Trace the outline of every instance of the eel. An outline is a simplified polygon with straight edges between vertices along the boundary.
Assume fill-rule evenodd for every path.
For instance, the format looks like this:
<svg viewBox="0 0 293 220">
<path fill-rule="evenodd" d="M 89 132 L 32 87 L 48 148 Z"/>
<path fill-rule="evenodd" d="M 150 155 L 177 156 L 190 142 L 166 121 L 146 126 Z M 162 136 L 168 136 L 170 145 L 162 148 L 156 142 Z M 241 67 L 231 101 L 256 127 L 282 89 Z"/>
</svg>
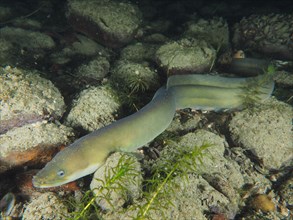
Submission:
<svg viewBox="0 0 293 220">
<path fill-rule="evenodd" d="M 96 171 L 105 161 L 110 153 L 116 151 L 124 151 L 129 152 L 141 147 L 151 141 L 168 127 L 172 121 L 177 109 L 188 108 L 193 108 L 206 110 L 240 109 L 243 105 L 243 98 L 246 93 L 251 95 L 255 98 L 263 100 L 269 98 L 274 88 L 274 82 L 263 75 L 257 77 L 243 78 L 229 78 L 225 77 L 196 74 L 191 74 L 187 75 L 173 76 L 168 78 L 166 86 L 159 88 L 151 102 L 137 112 L 129 116 L 114 122 L 109 125 L 95 131 L 77 140 L 60 152 L 41 170 L 33 177 L 33 185 L 39 188 L 56 187 L 90 174 Z M 250 91 L 259 91 L 254 94 Z"/>
<path fill-rule="evenodd" d="M 236 74 L 240 76 L 255 76 L 260 74 L 267 70 L 267 69 L 271 62 L 268 60 L 252 58 L 234 58 L 228 67 L 228 72 L 230 72 Z"/>
</svg>

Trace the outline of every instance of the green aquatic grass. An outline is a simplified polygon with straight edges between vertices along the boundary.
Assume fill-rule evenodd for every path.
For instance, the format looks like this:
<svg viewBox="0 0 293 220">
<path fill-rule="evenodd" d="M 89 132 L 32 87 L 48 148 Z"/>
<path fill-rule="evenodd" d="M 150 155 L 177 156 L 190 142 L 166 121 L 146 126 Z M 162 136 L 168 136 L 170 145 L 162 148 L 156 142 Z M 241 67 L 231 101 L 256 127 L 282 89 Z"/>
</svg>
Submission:
<svg viewBox="0 0 293 220">
<path fill-rule="evenodd" d="M 276 72 L 276 69 L 274 65 L 272 64 L 271 64 L 266 67 L 268 68 L 263 70 L 263 75 L 259 75 L 258 78 L 255 78 L 252 80 L 249 79 L 246 84 L 246 85 L 242 87 L 243 91 L 243 95 L 241 95 L 241 97 L 243 101 L 243 106 L 246 108 L 250 108 L 261 101 L 260 97 L 258 96 L 262 94 L 261 87 L 265 86 L 267 84 L 274 79 L 273 78 L 273 77 Z"/>
<path fill-rule="evenodd" d="M 151 88 L 150 87 L 150 82 L 142 77 L 134 75 L 127 78 L 126 82 L 125 83 L 122 79 L 123 84 L 117 84 L 115 80 L 111 80 L 110 83 L 111 86 L 114 90 L 117 95 L 119 102 L 123 103 L 123 108 L 124 108 L 131 112 L 135 112 L 137 111 L 148 103 L 151 99 L 154 93 L 153 89 Z"/>
<path fill-rule="evenodd" d="M 95 180 L 101 183 L 100 187 L 93 190 L 86 191 L 84 195 L 79 202 L 73 199 L 70 201 L 68 201 L 69 205 L 76 211 L 71 212 L 70 215 L 69 220 L 97 219 L 101 219 L 100 213 L 104 211 L 96 204 L 96 200 L 97 201 L 105 200 L 115 211 L 115 204 L 112 203 L 111 198 L 111 192 L 115 191 L 119 191 L 119 195 L 125 195 L 127 198 L 128 187 L 127 187 L 130 182 L 134 180 L 137 175 L 140 175 L 139 171 L 135 169 L 135 159 L 126 155 L 122 155 L 119 160 L 117 165 L 114 167 L 106 167 L 105 170 L 103 179 L 97 179 Z"/>
<path fill-rule="evenodd" d="M 207 154 L 207 149 L 213 145 L 206 143 L 200 146 L 184 147 L 184 148 L 177 146 L 174 153 L 167 159 L 163 162 L 155 165 L 152 177 L 146 180 L 144 195 L 145 202 L 142 204 L 137 204 L 133 206 L 137 211 L 138 209 L 137 216 L 134 217 L 135 220 L 147 219 L 151 219 L 151 212 L 154 211 L 160 212 L 160 214 L 164 217 L 164 210 L 173 205 L 172 200 L 172 195 L 176 194 L 175 190 L 176 188 L 174 181 L 172 181 L 175 177 L 179 176 L 184 180 L 182 181 L 188 182 L 188 174 L 196 172 L 198 165 L 203 164 L 203 159 Z"/>
<path fill-rule="evenodd" d="M 127 84 L 130 88 L 130 94 L 140 92 L 145 92 L 145 91 L 150 89 L 150 86 L 149 86 L 151 82 L 150 82 L 143 77 L 136 75 L 131 75 L 127 80 L 126 86 Z"/>
</svg>

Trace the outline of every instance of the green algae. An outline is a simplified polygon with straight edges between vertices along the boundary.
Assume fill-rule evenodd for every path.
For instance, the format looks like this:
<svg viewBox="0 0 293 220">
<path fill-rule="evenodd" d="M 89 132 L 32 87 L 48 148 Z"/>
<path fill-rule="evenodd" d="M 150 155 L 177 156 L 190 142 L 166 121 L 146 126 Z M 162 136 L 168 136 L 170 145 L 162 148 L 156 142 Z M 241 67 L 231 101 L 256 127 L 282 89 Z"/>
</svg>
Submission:
<svg viewBox="0 0 293 220">
<path fill-rule="evenodd" d="M 195 145 L 195 146 L 188 148 L 184 148 L 177 146 L 175 150 L 173 155 L 167 159 L 163 163 L 159 163 L 154 166 L 153 174 L 150 178 L 146 180 L 144 195 L 146 202 L 142 204 L 133 205 L 138 209 L 137 216 L 133 219 L 151 219 L 151 211 L 158 211 L 161 215 L 165 215 L 164 214 L 163 210 L 173 204 L 171 200 L 172 196 L 177 188 L 174 184 L 173 177 L 179 176 L 184 179 L 188 182 L 188 174 L 197 171 L 197 165 L 203 164 L 203 160 L 206 155 L 206 150 L 212 145 L 208 143 L 205 143 L 200 146 Z"/>
<path fill-rule="evenodd" d="M 101 183 L 101 186 L 93 190 L 86 191 L 84 195 L 79 202 L 73 200 L 69 201 L 70 206 L 76 211 L 71 212 L 71 217 L 68 219 L 72 220 L 89 219 L 89 217 L 96 219 L 101 219 L 100 213 L 104 211 L 95 203 L 98 201 L 104 200 L 116 211 L 115 203 L 114 205 L 111 198 L 111 191 L 118 191 L 125 196 L 125 200 L 127 200 L 127 192 L 128 190 L 127 185 L 130 181 L 134 181 L 135 177 L 139 174 L 135 167 L 135 161 L 133 157 L 129 157 L 125 154 L 120 157 L 120 159 L 115 167 L 106 167 L 103 179 L 96 178 L 95 180 Z"/>
</svg>

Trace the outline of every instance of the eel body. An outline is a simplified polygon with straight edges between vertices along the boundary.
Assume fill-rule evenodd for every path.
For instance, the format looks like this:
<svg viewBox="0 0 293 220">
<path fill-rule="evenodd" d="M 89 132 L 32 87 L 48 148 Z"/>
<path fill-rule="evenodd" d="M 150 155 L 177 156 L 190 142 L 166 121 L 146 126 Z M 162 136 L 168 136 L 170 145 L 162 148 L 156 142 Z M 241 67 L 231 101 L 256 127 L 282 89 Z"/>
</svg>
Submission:
<svg viewBox="0 0 293 220">
<path fill-rule="evenodd" d="M 228 68 L 228 72 L 243 76 L 255 76 L 266 71 L 269 65 L 270 65 L 270 61 L 261 59 L 251 58 L 234 58 L 230 64 Z"/>
<path fill-rule="evenodd" d="M 174 116 L 176 109 L 187 108 L 194 108 L 206 110 L 216 110 L 236 108 L 241 108 L 243 102 L 243 98 L 246 93 L 251 95 L 250 86 L 253 91 L 259 91 L 252 95 L 259 99 L 266 99 L 271 95 L 274 85 L 273 81 L 269 80 L 263 80 L 263 76 L 248 78 L 228 78 L 216 76 L 204 75 L 182 75 L 178 76 L 171 76 L 168 80 L 166 87 L 163 87 L 157 91 L 152 101 L 140 110 L 134 114 L 117 121 L 105 127 L 95 131 L 79 139 L 56 155 L 45 167 L 34 176 L 33 183 L 35 187 L 44 188 L 58 186 L 70 182 L 94 172 L 102 165 L 110 153 L 117 150 L 124 151 L 132 151 L 148 143 L 165 130 L 171 122 Z M 251 82 L 261 82 L 252 84 Z"/>
</svg>

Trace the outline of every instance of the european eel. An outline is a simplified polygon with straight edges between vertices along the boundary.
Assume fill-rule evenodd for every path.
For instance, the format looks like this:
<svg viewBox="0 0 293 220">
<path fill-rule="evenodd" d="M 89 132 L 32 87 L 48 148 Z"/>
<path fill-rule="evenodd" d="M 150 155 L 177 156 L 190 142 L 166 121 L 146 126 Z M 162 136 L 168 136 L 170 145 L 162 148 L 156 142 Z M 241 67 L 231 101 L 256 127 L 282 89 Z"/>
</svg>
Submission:
<svg viewBox="0 0 293 220">
<path fill-rule="evenodd" d="M 235 74 L 245 76 L 255 76 L 262 72 L 266 71 L 271 62 L 267 60 L 262 59 L 250 58 L 234 58 L 230 64 L 228 68 L 228 71 Z"/>
<path fill-rule="evenodd" d="M 275 83 L 271 80 L 264 80 L 265 75 L 247 78 L 227 78 L 222 76 L 199 75 L 181 75 L 169 77 L 166 85 L 158 90 L 151 102 L 137 112 L 131 115 L 93 132 L 77 140 L 69 146 L 60 152 L 41 170 L 33 177 L 33 186 L 40 188 L 55 187 L 70 182 L 94 172 L 103 164 L 110 153 L 114 151 L 132 151 L 150 142 L 167 128 L 173 119 L 176 109 L 189 108 L 195 108 L 205 110 L 216 110 L 241 108 L 243 104 L 243 93 L 251 94 L 250 86 L 253 85 L 252 91 L 259 91 L 254 94 L 255 98 L 263 100 L 271 96 Z M 261 82 L 251 84 L 251 82 Z"/>
</svg>

